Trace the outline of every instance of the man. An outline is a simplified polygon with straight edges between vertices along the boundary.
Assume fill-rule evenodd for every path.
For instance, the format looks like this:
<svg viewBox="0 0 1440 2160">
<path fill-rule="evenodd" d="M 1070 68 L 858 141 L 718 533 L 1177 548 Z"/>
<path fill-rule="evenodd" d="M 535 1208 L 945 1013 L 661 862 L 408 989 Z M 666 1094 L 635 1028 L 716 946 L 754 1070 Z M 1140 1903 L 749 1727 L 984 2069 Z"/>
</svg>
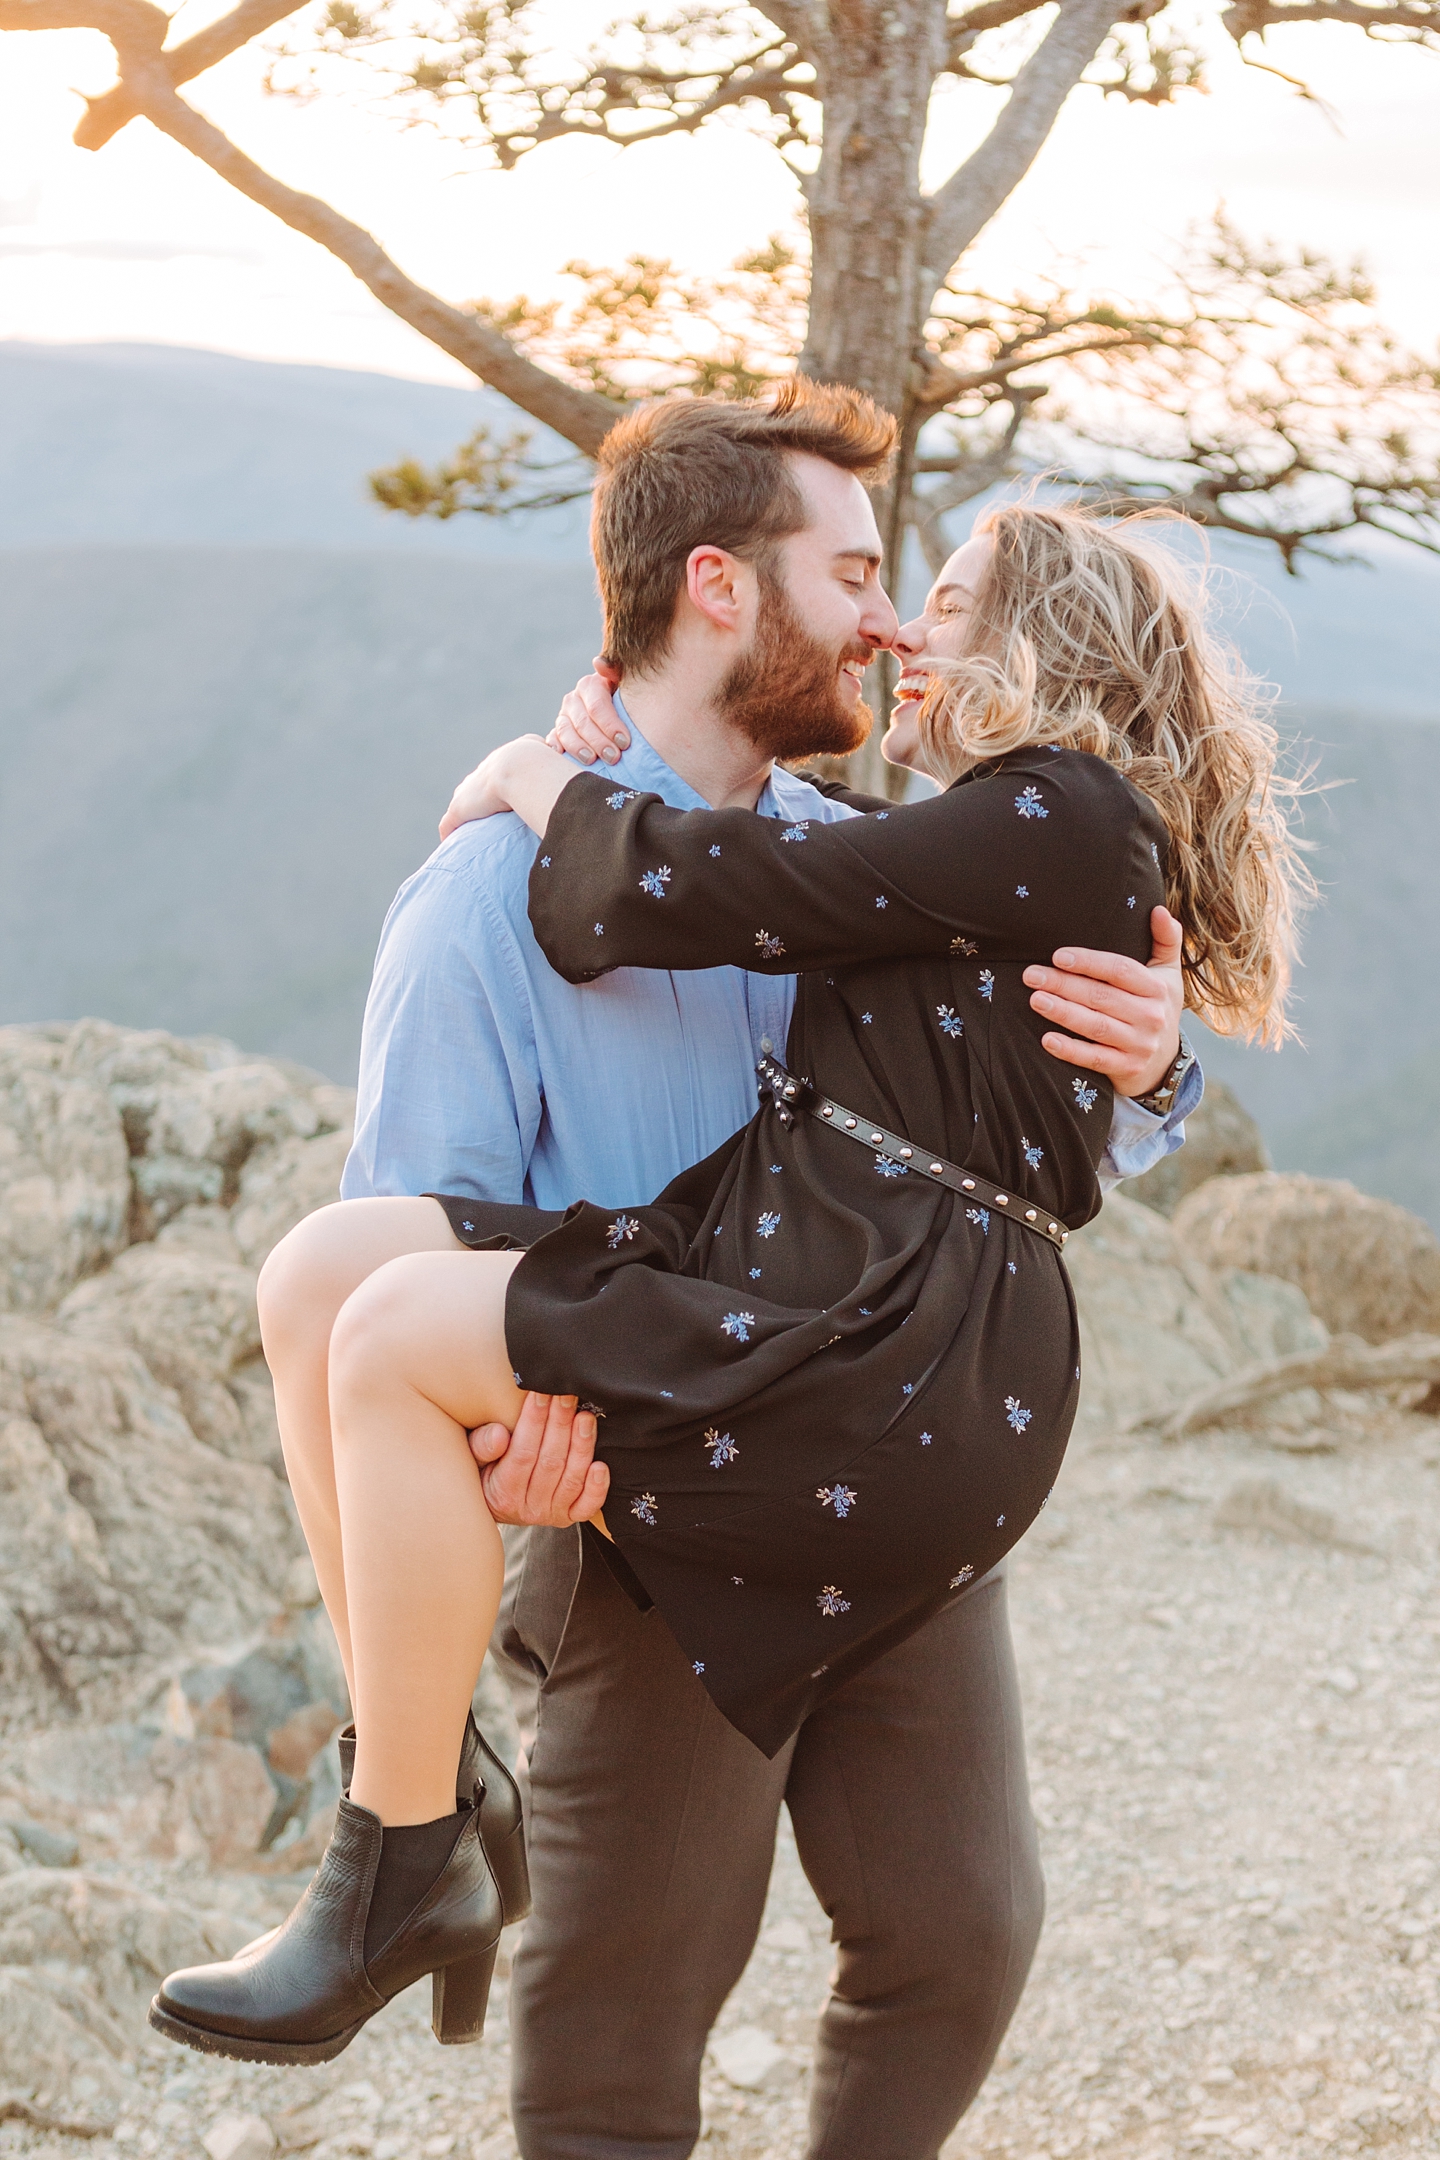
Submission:
<svg viewBox="0 0 1440 2160">
<path fill-rule="evenodd" d="M 588 1540 L 583 1544 L 543 1475 L 515 1490 L 506 1456 L 485 1472 L 492 1506 L 519 1523 L 499 1635 L 504 1654 L 538 1684 L 538 1721 L 528 1752 L 533 1911 L 516 1964 L 511 1995 L 515 2123 L 524 2160 L 684 2160 L 699 2134 L 698 2074 L 708 2031 L 756 1939 L 782 1800 L 839 1947 L 838 1977 L 821 2026 L 812 2098 L 811 2160 L 931 2160 L 980 2085 L 1018 2000 L 1039 1928 L 1042 1897 L 1001 1571 L 840 1692 L 769 1763 L 716 1712 L 662 1621 L 631 1603 Z M 607 1206 L 648 1198 L 747 1120 L 761 1043 L 785 1043 L 794 985 L 729 969 L 677 974 L 621 971 L 576 988 L 551 973 L 529 932 L 525 890 L 537 843 L 517 819 L 463 824 L 401 892 L 386 923 L 366 1018 L 356 1142 L 342 1182 L 345 1197 L 433 1190 L 559 1208 L 581 1194 Z M 900 634 L 879 579 L 879 539 L 864 486 L 890 449 L 891 423 L 854 394 L 796 384 L 771 407 L 668 403 L 629 416 L 602 447 L 593 531 L 610 658 L 623 674 L 628 745 L 612 764 L 619 785 L 655 791 L 676 807 L 744 807 L 792 822 L 852 814 L 772 760 L 855 747 L 869 725 L 858 678 L 870 656 Z M 1062 1043 L 1061 1054 L 1140 1092 L 1174 1064 L 1178 1002 L 1171 977 L 1089 955 L 1102 981 L 1044 977 L 1103 1044 Z M 1125 1161 L 1133 1171 L 1177 1145 L 1175 1109 Z"/>
</svg>

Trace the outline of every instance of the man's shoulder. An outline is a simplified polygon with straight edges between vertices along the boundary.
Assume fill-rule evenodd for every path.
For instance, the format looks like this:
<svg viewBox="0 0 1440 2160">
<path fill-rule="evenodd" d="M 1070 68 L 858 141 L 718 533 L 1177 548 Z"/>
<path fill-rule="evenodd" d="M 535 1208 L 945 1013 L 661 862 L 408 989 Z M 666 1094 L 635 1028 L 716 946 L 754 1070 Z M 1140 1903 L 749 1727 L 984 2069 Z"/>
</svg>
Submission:
<svg viewBox="0 0 1440 2160">
<path fill-rule="evenodd" d="M 505 911 L 518 894 L 523 908 L 538 843 L 535 836 L 517 815 L 507 813 L 463 824 L 434 850 L 401 888 L 401 899 L 431 896 L 458 906 L 493 904 Z"/>
</svg>

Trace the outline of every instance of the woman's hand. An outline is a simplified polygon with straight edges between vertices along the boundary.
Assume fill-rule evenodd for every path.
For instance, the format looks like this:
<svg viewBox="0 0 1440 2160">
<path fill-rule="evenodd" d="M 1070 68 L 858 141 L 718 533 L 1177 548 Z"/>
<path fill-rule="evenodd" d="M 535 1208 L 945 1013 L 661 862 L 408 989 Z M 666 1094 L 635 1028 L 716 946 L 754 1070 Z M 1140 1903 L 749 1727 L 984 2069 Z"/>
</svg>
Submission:
<svg viewBox="0 0 1440 2160">
<path fill-rule="evenodd" d="M 602 658 L 596 659 L 594 673 L 583 678 L 563 699 L 560 713 L 547 740 L 549 746 L 585 765 L 593 764 L 597 756 L 608 764 L 614 764 L 632 741 L 611 696 L 621 680 L 618 672 Z"/>
<path fill-rule="evenodd" d="M 442 841 L 464 824 L 514 809 L 537 834 L 542 834 L 553 802 L 573 774 L 573 768 L 538 736 L 529 735 L 500 746 L 459 783 L 438 829 Z"/>
</svg>

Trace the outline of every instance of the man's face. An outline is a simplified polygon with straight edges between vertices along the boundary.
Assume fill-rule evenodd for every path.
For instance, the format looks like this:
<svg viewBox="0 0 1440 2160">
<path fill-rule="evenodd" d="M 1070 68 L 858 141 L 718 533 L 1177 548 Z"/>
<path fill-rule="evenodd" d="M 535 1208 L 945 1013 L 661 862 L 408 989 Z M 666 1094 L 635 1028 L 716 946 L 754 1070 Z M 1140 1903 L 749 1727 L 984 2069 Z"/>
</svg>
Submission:
<svg viewBox="0 0 1440 2160">
<path fill-rule="evenodd" d="M 722 715 L 768 755 L 782 759 L 819 754 L 847 755 L 866 739 L 874 717 L 863 699 L 862 678 L 876 651 L 889 643 L 897 627 L 895 612 L 879 581 L 881 546 L 870 500 L 859 480 L 820 459 L 798 455 L 791 461 L 807 507 L 807 526 L 778 545 L 769 561 L 757 566 L 756 618 L 748 644 L 721 683 L 716 699 Z"/>
</svg>

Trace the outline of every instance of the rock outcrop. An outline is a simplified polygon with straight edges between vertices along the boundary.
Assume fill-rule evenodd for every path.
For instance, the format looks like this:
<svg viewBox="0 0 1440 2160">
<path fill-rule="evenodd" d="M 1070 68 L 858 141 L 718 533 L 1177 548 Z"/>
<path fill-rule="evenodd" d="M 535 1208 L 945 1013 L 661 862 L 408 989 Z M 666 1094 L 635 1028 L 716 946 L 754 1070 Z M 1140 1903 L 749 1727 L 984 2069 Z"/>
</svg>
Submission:
<svg viewBox="0 0 1440 2160">
<path fill-rule="evenodd" d="M 1224 1083 L 1207 1077 L 1201 1108 L 1186 1120 L 1186 1145 L 1143 1176 L 1125 1183 L 1125 1195 L 1171 1217 L 1184 1198 L 1208 1179 L 1270 1170 L 1270 1159 L 1258 1125 Z"/>
<path fill-rule="evenodd" d="M 248 1058 L 220 1039 L 190 1040 L 95 1022 L 0 1029 L 0 1722 L 25 1728 L 56 1714 L 112 1715 L 151 1674 L 201 1650 L 241 1644 L 274 1615 L 301 1544 L 286 1486 L 255 1308 L 255 1268 L 291 1223 L 336 1195 L 354 1096 L 282 1060 Z"/>
<path fill-rule="evenodd" d="M 1294 1284 L 1329 1330 L 1376 1343 L 1411 1335 L 1440 1334 L 1440 1244 L 1427 1224 L 1394 1203 L 1364 1195 L 1347 1182 L 1293 1174 L 1272 1173 L 1214 1179 L 1187 1196 L 1172 1221 L 1176 1237 L 1190 1255 L 1211 1266 L 1247 1269 Z"/>
<path fill-rule="evenodd" d="M 1179 1229 L 1153 1210 L 1112 1192 L 1098 1218 L 1071 1239 L 1066 1253 L 1079 1307 L 1082 1347 L 1082 1414 L 1088 1422 L 1129 1425 L 1252 1364 L 1324 1347 L 1328 1335 L 1298 1289 L 1274 1277 L 1197 1260 Z"/>
</svg>

